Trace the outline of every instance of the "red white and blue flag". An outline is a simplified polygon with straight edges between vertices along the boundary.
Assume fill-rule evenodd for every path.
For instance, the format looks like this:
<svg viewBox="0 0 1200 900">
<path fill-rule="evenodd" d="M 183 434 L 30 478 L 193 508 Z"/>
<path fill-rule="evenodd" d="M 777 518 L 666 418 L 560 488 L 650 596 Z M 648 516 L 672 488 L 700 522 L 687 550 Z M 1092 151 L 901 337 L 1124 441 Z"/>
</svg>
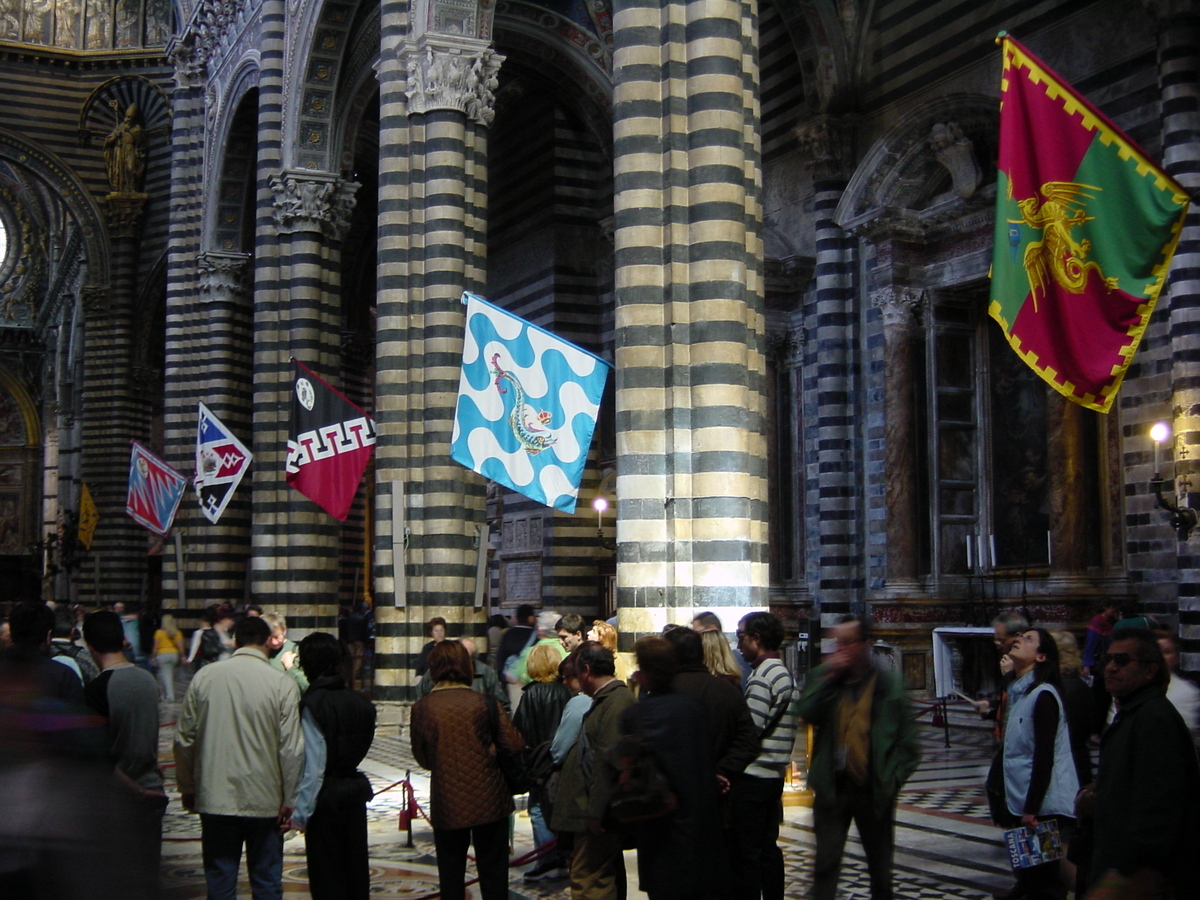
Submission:
<svg viewBox="0 0 1200 900">
<path fill-rule="evenodd" d="M 196 472 L 193 482 L 203 514 L 213 525 L 218 522 L 253 459 L 253 455 L 201 401 L 200 405 L 196 449 Z"/>
<path fill-rule="evenodd" d="M 293 360 L 294 381 L 290 432 L 287 444 L 286 481 L 337 519 L 345 522 L 376 442 L 375 423 L 364 411 L 301 363 Z"/>
<path fill-rule="evenodd" d="M 132 444 L 132 451 L 128 487 L 126 511 L 134 520 L 159 536 L 166 536 L 170 529 L 189 480 L 135 440 Z"/>
</svg>

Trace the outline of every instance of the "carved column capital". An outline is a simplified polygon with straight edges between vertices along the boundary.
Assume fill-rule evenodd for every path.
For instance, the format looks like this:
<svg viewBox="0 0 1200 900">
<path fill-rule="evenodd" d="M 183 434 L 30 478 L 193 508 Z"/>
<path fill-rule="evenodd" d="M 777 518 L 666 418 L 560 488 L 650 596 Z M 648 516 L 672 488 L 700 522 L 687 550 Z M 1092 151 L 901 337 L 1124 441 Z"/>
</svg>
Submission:
<svg viewBox="0 0 1200 900">
<path fill-rule="evenodd" d="M 271 178 L 271 185 L 275 195 L 274 202 L 276 223 L 280 233 L 317 232 L 335 242 L 343 239 L 349 227 L 351 214 L 355 205 L 355 193 L 361 184 L 347 181 L 329 173 L 300 170 L 286 170 Z"/>
<path fill-rule="evenodd" d="M 243 301 L 249 297 L 250 291 L 248 280 L 250 254 L 222 251 L 204 251 L 197 258 L 197 267 L 199 275 L 199 286 L 201 299 L 208 302 Z"/>
<path fill-rule="evenodd" d="M 909 329 L 915 326 L 918 318 L 924 307 L 925 296 L 923 291 L 909 287 L 891 285 L 869 292 L 872 305 L 881 310 L 883 324 L 885 328 L 898 328 Z"/>
<path fill-rule="evenodd" d="M 766 354 L 768 359 L 776 365 L 786 368 L 791 368 L 800 364 L 805 341 L 805 333 L 802 327 L 776 331 L 768 331 L 766 338 Z"/>
<path fill-rule="evenodd" d="M 404 44 L 400 50 L 400 58 L 406 69 L 408 106 L 411 114 L 427 113 L 437 109 L 457 110 L 481 125 L 490 126 L 495 116 L 495 90 L 498 85 L 498 72 L 504 57 L 492 50 L 486 42 L 472 39 L 455 39 L 442 36 L 424 35 L 420 40 Z"/>
<path fill-rule="evenodd" d="M 800 125 L 795 130 L 805 164 L 813 174 L 814 179 L 846 178 L 854 168 L 857 118 L 845 116 L 838 117 L 822 115 Z"/>
<path fill-rule="evenodd" d="M 143 193 L 114 193 L 106 196 L 103 201 L 107 214 L 109 226 L 115 237 L 131 237 L 135 235 L 143 214 L 148 195 Z"/>
<path fill-rule="evenodd" d="M 203 86 L 207 73 L 206 63 L 197 53 L 193 44 L 189 41 L 178 40 L 168 49 L 168 59 L 174 65 L 176 85 L 181 91 Z"/>
<path fill-rule="evenodd" d="M 89 285 L 82 288 L 80 294 L 85 315 L 89 317 L 106 315 L 110 309 L 111 299 L 111 289 L 107 286 Z"/>
</svg>

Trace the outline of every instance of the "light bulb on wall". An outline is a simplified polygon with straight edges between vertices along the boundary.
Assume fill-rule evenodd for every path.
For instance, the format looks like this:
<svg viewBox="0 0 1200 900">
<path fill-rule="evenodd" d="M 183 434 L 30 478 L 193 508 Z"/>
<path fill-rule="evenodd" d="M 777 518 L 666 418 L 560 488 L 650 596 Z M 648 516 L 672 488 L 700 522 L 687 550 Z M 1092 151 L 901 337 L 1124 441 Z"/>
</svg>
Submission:
<svg viewBox="0 0 1200 900">
<path fill-rule="evenodd" d="M 1161 445 L 1171 437 L 1171 428 L 1169 424 L 1163 421 L 1159 421 L 1150 427 L 1150 437 L 1154 444 L 1154 470 L 1155 478 L 1158 478 L 1161 471 L 1160 456 Z"/>
</svg>

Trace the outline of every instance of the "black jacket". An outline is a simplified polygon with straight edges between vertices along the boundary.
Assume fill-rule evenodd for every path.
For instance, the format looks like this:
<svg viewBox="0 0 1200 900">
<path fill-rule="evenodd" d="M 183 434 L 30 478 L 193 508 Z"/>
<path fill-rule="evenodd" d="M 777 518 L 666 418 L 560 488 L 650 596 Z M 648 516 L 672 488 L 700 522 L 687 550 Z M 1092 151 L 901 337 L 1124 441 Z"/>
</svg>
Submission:
<svg viewBox="0 0 1200 900">
<path fill-rule="evenodd" d="M 368 779 L 356 769 L 369 750 L 374 738 L 376 711 L 373 704 L 357 692 L 348 689 L 342 676 L 325 676 L 313 682 L 301 700 L 302 707 L 311 713 L 326 742 L 326 763 L 324 777 L 315 808 L 320 809 L 366 802 L 373 796 Z"/>
<path fill-rule="evenodd" d="M 553 739 L 566 704 L 572 696 L 570 691 L 564 684 L 533 682 L 524 687 L 521 700 L 513 717 L 513 723 L 523 737 L 527 747 L 534 748 L 546 741 Z"/>
<path fill-rule="evenodd" d="M 692 696 L 701 701 L 707 711 L 709 728 L 713 741 L 713 756 L 718 774 L 731 778 L 741 773 L 760 753 L 760 740 L 750 711 L 742 692 L 730 682 L 714 675 L 702 666 L 682 666 L 671 684 L 672 691 Z"/>
</svg>

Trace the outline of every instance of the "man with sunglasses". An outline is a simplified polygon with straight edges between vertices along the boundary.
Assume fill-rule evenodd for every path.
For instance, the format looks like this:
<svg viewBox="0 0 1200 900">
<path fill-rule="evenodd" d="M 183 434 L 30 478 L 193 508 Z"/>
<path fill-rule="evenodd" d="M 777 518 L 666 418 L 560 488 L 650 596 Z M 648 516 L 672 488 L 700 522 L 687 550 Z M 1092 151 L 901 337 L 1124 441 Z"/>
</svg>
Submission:
<svg viewBox="0 0 1200 900">
<path fill-rule="evenodd" d="M 1104 732 L 1094 793 L 1095 813 L 1091 900 L 1113 897 L 1200 897 L 1200 871 L 1195 864 L 1195 850 L 1200 844 L 1200 830 L 1195 813 L 1200 806 L 1200 768 L 1187 726 L 1166 695 L 1169 672 L 1154 634 L 1144 628 L 1116 629 L 1102 668 L 1106 688 L 1119 706 L 1115 718 Z M 1080 795 L 1081 812 L 1086 812 L 1089 791 L 1085 789 Z"/>
</svg>

